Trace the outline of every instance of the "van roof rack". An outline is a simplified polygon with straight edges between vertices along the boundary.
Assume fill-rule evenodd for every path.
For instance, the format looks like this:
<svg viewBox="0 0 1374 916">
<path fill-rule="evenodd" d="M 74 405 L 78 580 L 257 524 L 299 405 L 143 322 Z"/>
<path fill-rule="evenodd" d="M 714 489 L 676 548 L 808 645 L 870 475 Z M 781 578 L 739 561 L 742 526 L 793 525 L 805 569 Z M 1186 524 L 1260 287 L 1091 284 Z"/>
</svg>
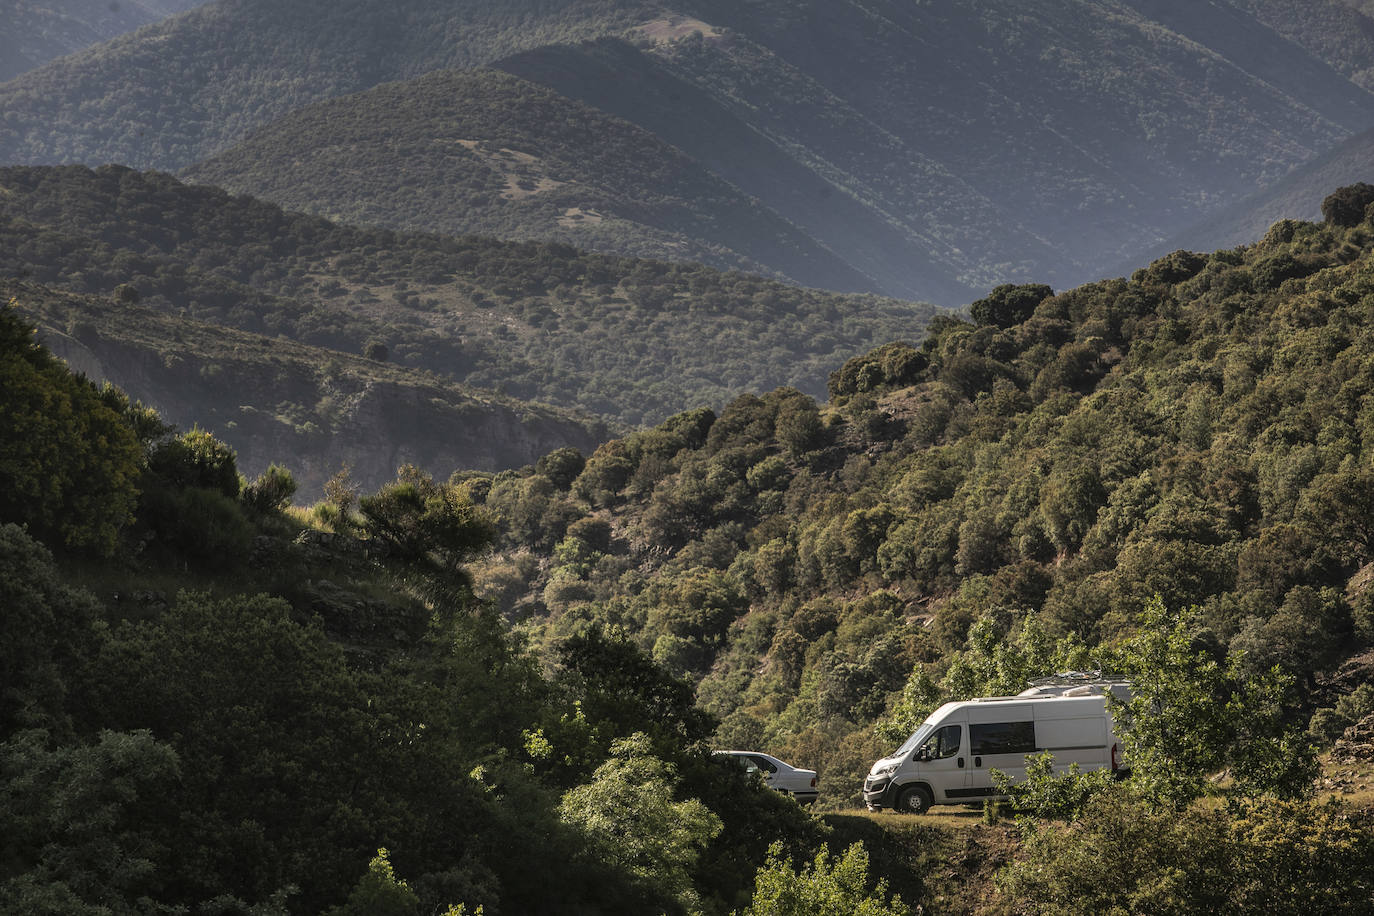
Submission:
<svg viewBox="0 0 1374 916">
<path fill-rule="evenodd" d="M 1034 687 L 1065 686 L 1079 686 L 1119 684 L 1129 684 L 1129 678 L 1121 675 L 1104 675 L 1099 669 L 1090 671 L 1069 671 L 1028 679 L 1028 685 Z"/>
</svg>

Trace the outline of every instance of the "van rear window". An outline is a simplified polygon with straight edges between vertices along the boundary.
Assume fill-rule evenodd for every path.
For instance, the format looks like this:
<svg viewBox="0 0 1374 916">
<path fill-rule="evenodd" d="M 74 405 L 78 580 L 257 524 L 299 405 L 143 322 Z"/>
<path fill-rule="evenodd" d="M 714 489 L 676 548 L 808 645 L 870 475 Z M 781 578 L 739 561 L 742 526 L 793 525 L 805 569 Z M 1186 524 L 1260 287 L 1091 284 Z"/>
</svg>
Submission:
<svg viewBox="0 0 1374 916">
<path fill-rule="evenodd" d="M 1036 750 L 1035 727 L 1032 721 L 1019 722 L 970 724 L 971 753 L 976 756 L 1019 753 L 1031 753 Z"/>
</svg>

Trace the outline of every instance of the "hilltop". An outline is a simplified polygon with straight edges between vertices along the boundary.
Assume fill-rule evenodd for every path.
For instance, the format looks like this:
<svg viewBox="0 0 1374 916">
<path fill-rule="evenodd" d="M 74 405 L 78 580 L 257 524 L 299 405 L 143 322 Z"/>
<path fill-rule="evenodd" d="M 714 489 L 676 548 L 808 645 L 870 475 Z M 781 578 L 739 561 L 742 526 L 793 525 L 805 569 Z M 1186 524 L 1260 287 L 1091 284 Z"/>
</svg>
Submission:
<svg viewBox="0 0 1374 916">
<path fill-rule="evenodd" d="M 210 5 L 26 75 L 0 88 L 0 159 L 16 163 L 105 162 L 178 170 L 215 156 L 216 179 L 256 193 L 300 195 L 253 168 L 249 156 L 320 161 L 324 171 L 305 180 L 313 212 L 385 217 L 394 180 L 369 181 L 328 147 L 352 142 L 327 123 L 322 132 L 291 131 L 291 119 L 250 140 L 250 133 L 313 103 L 444 70 L 494 66 L 647 131 L 752 202 L 693 216 L 692 232 L 655 225 L 656 190 L 630 185 L 618 202 L 637 217 L 595 243 L 627 253 L 691 238 L 673 257 L 741 256 L 780 276 L 795 276 L 798 235 L 828 252 L 828 280 L 847 288 L 959 306 L 1001 282 L 1048 282 L 1057 287 L 1089 281 L 1374 125 L 1374 99 L 1365 83 L 1374 61 L 1371 20 L 1338 0 L 1288 5 L 1245 0 L 1197 5 L 1051 0 L 934 4 L 643 2 L 602 0 L 439 6 L 418 0 L 390 4 L 243 1 Z M 483 220 L 522 237 L 536 237 L 549 219 L 517 195 L 503 205 L 498 192 Z M 565 198 L 562 212 L 591 210 L 616 179 L 613 156 L 589 164 L 564 193 L 587 191 L 587 207 Z M 547 160 L 563 134 L 522 114 L 525 154 Z M 464 187 L 483 183 L 491 163 L 469 156 L 416 176 L 448 177 L 457 168 Z M 794 227 L 775 251 L 738 250 L 758 223 Z M 369 107 L 423 87 L 354 97 L 339 127 L 366 119 Z M 363 161 L 400 175 L 405 164 L 372 146 Z M 461 122 L 456 99 L 435 111 L 439 124 Z M 548 99 L 525 93 L 535 113 Z M 421 164 L 436 162 L 433 147 L 421 150 Z M 319 112 L 303 112 L 303 125 L 318 124 Z"/>
</svg>

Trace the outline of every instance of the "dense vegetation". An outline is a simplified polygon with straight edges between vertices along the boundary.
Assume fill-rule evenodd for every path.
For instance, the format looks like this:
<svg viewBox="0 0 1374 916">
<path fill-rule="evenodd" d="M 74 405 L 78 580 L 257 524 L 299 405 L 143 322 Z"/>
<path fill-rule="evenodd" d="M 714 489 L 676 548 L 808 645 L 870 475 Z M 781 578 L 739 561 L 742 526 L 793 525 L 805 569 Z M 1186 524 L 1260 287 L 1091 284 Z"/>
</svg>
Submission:
<svg viewBox="0 0 1374 916">
<path fill-rule="evenodd" d="M 672 256 L 696 257 L 702 246 L 742 256 L 794 277 L 796 245 L 740 251 L 756 222 L 787 223 L 827 252 L 839 287 L 958 305 L 1002 282 L 1074 284 L 1100 276 L 1227 203 L 1254 192 L 1374 122 L 1374 101 L 1367 84 L 1374 53 L 1372 21 L 1340 0 L 1288 3 L 1248 0 L 1198 4 L 1088 0 L 961 0 L 943 3 L 691 0 L 474 0 L 448 5 L 409 0 L 381 8 L 364 2 L 219 2 L 0 85 L 0 161 L 36 164 L 78 162 L 180 169 L 230 149 L 254 131 L 313 103 L 442 70 L 496 66 L 640 127 L 693 159 L 716 187 L 723 179 L 756 205 L 723 209 L 708 223 L 693 216 L 692 245 Z M 314 132 L 289 137 L 295 118 L 269 130 L 273 158 L 319 164 L 302 189 L 323 191 L 309 206 L 329 214 L 385 210 L 384 196 L 358 182 Z M 626 253 L 656 249 L 671 240 L 653 220 L 663 191 L 630 185 L 619 200 L 635 219 L 596 241 Z M 461 169 L 463 188 L 484 183 L 488 165 L 467 155 L 436 170 L 428 149 L 408 177 L 403 158 L 389 167 L 407 199 L 446 199 L 446 177 Z M 588 199 L 563 208 L 591 210 L 617 180 L 616 157 L 586 156 Z M 298 200 L 300 192 L 253 176 L 240 160 L 233 184 Z M 440 136 L 464 101 L 422 108 Z M 520 203 L 501 215 L 530 232 L 541 223 Z M 417 85 L 353 99 L 359 107 L 422 90 Z M 539 155 L 566 132 L 550 124 L 544 140 L 523 152 Z M 527 95 L 526 123 L 546 108 L 541 96 Z"/>
<path fill-rule="evenodd" d="M 563 913 L 723 912 L 746 900 L 772 840 L 810 858 L 822 845 L 824 828 L 705 752 L 711 719 L 693 708 L 691 692 L 624 640 L 594 633 L 565 643 L 545 671 L 469 596 L 463 565 L 491 539 L 492 523 L 461 484 L 438 482 L 412 467 L 374 493 L 360 495 L 342 479 L 308 525 L 285 511 L 296 486 L 289 472 L 275 467 L 251 482 L 238 476 L 233 452 L 203 431 L 178 433 L 116 391 L 73 376 L 37 344 L 12 308 L 0 312 L 0 491 L 0 773 L 0 910 L 31 913 L 251 913 L 418 914 L 422 912 Z M 36 404 L 63 405 L 46 417 L 32 413 Z"/>
<path fill-rule="evenodd" d="M 943 316 L 922 345 L 888 344 L 835 369 L 827 406 L 786 387 L 685 413 L 584 454 L 558 448 L 523 470 L 436 478 L 413 466 L 371 493 L 338 476 L 317 505 L 291 509 L 296 480 L 279 466 L 245 481 L 232 450 L 204 431 L 178 432 L 140 404 L 67 373 L 11 308 L 0 319 L 0 771 L 0 908 L 15 912 L 406 914 L 483 912 L 763 914 L 949 912 L 1374 913 L 1370 809 L 1313 800 L 1314 747 L 1373 708 L 1369 662 L 1329 674 L 1374 640 L 1367 436 L 1374 297 L 1374 186 L 1332 194 L 1324 224 L 1281 223 L 1257 246 L 1205 255 L 1180 251 L 1125 278 L 1056 294 L 1042 286 L 1002 287 L 970 308 L 977 324 Z M 1054 776 L 1043 758 L 1012 797 L 1015 828 L 997 885 L 965 886 L 940 830 L 808 814 L 706 753 L 711 744 L 757 745 L 822 768 L 823 807 L 851 801 L 862 769 L 940 698 L 1016 690 L 1032 674 L 1095 660 L 1133 678 L 1137 695 L 1121 714 L 1132 780 Z"/>
<path fill-rule="evenodd" d="M 723 273 L 703 266 L 593 255 L 557 244 L 499 242 L 485 237 L 447 237 L 343 226 L 207 187 L 186 186 L 167 175 L 110 167 L 93 170 L 77 167 L 0 169 L 0 273 L 83 293 L 136 295 L 146 307 L 207 322 L 352 353 L 382 355 L 401 366 L 431 370 L 450 379 L 637 425 L 701 404 L 719 405 L 744 390 L 790 384 L 818 394 L 828 368 L 887 339 L 919 337 L 933 307 L 882 299 L 807 290 L 737 272 Z"/>
<path fill-rule="evenodd" d="M 590 456 L 562 455 L 522 472 L 477 477 L 479 498 L 502 518 L 504 552 L 481 564 L 478 582 L 538 640 L 556 641 L 591 626 L 620 626 L 667 668 L 697 681 L 701 706 L 723 719 L 717 735 L 724 744 L 761 747 L 819 768 L 832 803 L 853 803 L 863 771 L 941 697 L 1010 691 L 1045 669 L 1108 663 L 1154 595 L 1170 609 L 1198 608 L 1194 637 L 1219 659 L 1230 658 L 1253 678 L 1275 666 L 1294 684 L 1283 703 L 1304 722 L 1370 674 L 1326 679 L 1354 650 L 1374 642 L 1374 596 L 1365 587 L 1374 549 L 1367 523 L 1374 480 L 1369 467 L 1374 231 L 1362 212 L 1355 224 L 1281 222 L 1257 245 L 1205 255 L 1179 251 L 1132 275 L 1052 295 L 1048 287 L 1007 287 L 972 305 L 979 324 L 941 317 L 919 348 L 895 343 L 851 360 L 831 375 L 828 406 L 788 389 L 741 397 L 717 414 L 699 410 L 603 446 Z M 1340 732 L 1323 712 L 1312 723 L 1322 742 Z M 1370 191 L 1353 188 L 1341 196 L 1370 203 Z"/>
<path fill-rule="evenodd" d="M 698 262 L 761 273 L 776 271 L 803 285 L 832 289 L 875 291 L 874 285 L 793 226 L 648 132 L 500 71 L 479 69 L 465 72 L 445 72 L 306 107 L 254 133 L 247 141 L 182 173 L 185 178 L 343 221 L 450 234 L 480 233 L 508 240 L 545 239 L 608 253 Z"/>
</svg>

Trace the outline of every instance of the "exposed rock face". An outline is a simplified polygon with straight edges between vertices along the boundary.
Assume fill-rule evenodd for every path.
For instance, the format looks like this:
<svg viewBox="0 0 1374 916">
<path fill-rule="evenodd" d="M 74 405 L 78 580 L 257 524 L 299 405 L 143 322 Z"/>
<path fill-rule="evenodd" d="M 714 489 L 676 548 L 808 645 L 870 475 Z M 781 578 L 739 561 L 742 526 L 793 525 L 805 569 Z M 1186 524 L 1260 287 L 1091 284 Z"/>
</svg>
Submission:
<svg viewBox="0 0 1374 916">
<path fill-rule="evenodd" d="M 39 338 L 58 356 L 97 382 L 110 381 L 181 428 L 204 427 L 236 450 L 240 471 L 251 478 L 273 463 L 285 465 L 297 479 L 300 500 L 313 501 L 331 476 L 347 465 L 354 481 L 369 491 L 394 478 L 401 464 L 415 464 L 441 479 L 459 469 L 497 470 L 525 465 L 555 449 L 570 445 L 588 453 L 610 435 L 603 422 L 458 386 L 425 373 L 375 364 L 349 355 L 231 331 L 215 331 L 227 340 L 211 355 L 172 334 L 116 338 L 88 325 L 68 334 L 44 322 Z M 158 319 L 150 311 L 146 328 Z"/>
<path fill-rule="evenodd" d="M 1374 762 L 1374 713 L 1347 728 L 1342 737 L 1336 741 L 1332 754 L 1333 760 L 1350 763 L 1357 762 Z"/>
</svg>

